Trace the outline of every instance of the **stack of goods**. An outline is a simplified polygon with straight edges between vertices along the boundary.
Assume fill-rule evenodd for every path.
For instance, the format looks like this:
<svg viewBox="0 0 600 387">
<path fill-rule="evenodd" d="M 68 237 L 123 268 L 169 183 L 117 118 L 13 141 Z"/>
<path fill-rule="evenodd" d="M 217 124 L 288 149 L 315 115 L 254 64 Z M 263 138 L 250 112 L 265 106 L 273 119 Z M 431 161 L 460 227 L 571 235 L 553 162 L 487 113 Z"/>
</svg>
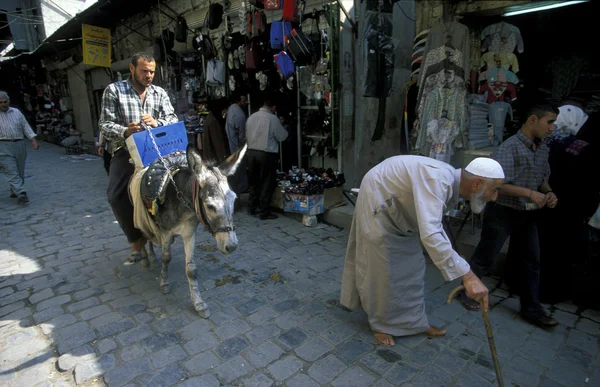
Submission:
<svg viewBox="0 0 600 387">
<path fill-rule="evenodd" d="M 491 146 L 492 144 L 490 133 L 488 126 L 488 114 L 489 106 L 485 100 L 486 96 L 474 95 L 469 96 L 472 100 L 468 107 L 470 107 L 469 112 L 469 149 L 479 149 Z"/>
<path fill-rule="evenodd" d="M 278 171 L 277 175 L 278 185 L 282 193 L 306 195 L 314 195 L 323 194 L 325 189 L 342 186 L 345 182 L 344 174 L 339 171 L 334 171 L 330 168 L 326 170 L 321 168 L 302 169 L 297 167 L 293 167 L 287 173 Z"/>
</svg>

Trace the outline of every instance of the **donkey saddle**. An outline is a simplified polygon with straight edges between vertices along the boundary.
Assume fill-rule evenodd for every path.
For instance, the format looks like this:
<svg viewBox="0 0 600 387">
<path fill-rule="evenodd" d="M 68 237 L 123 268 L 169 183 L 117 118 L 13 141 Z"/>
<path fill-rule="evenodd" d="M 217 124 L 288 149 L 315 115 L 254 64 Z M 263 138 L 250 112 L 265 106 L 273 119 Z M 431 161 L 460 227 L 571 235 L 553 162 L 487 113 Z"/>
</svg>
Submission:
<svg viewBox="0 0 600 387">
<path fill-rule="evenodd" d="M 156 215 L 158 206 L 164 202 L 166 190 L 169 182 L 170 182 L 167 170 L 174 175 L 184 168 L 188 168 L 187 157 L 185 151 L 177 151 L 163 157 L 164 164 L 159 158 L 150 164 L 142 177 L 140 190 L 143 202 L 151 215 Z"/>
</svg>

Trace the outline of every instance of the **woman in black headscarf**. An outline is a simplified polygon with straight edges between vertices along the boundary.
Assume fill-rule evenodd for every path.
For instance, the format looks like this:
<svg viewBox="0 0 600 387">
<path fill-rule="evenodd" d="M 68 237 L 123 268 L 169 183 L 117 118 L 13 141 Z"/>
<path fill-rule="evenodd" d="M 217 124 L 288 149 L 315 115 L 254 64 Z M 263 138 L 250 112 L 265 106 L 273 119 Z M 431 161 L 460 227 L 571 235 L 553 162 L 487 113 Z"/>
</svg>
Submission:
<svg viewBox="0 0 600 387">
<path fill-rule="evenodd" d="M 549 161 L 551 173 L 549 183 L 559 200 L 556 208 L 552 210 L 545 210 L 540 235 L 541 258 L 540 279 L 541 302 L 553 303 L 571 299 L 576 302 L 587 304 L 593 299 L 587 298 L 586 294 L 598 294 L 598 279 L 585 280 L 594 270 L 598 263 L 590 261 L 589 246 L 590 228 L 587 223 L 598 207 L 600 200 L 600 180 L 597 175 L 600 168 L 600 143 L 598 139 L 599 128 L 598 114 L 587 116 L 578 106 L 566 105 L 560 108 L 555 131 L 547 140 L 550 152 Z"/>
</svg>

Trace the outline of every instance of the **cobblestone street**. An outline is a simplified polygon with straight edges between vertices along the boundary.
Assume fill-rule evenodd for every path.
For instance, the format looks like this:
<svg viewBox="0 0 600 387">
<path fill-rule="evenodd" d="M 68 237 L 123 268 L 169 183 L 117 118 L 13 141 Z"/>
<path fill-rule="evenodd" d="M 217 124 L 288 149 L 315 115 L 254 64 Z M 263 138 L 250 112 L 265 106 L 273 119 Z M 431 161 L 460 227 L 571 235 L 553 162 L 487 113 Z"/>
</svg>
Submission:
<svg viewBox="0 0 600 387">
<path fill-rule="evenodd" d="M 73 162 L 62 159 L 65 149 L 42 142 L 38 153 L 29 146 L 26 186 L 31 202 L 24 207 L 9 197 L 9 187 L 3 178 L 0 193 L 0 386 L 63 386 L 79 384 L 89 386 L 282 386 L 297 387 L 326 386 L 494 386 L 495 376 L 481 313 L 465 311 L 459 303 L 445 304 L 448 293 L 457 283 L 445 283 L 436 268 L 428 264 L 426 280 L 428 314 L 431 323 L 448 329 L 448 335 L 440 340 L 417 336 L 397 339 L 397 346 L 387 349 L 376 346 L 363 313 L 346 312 L 338 304 L 348 230 L 322 225 L 311 229 L 290 218 L 264 222 L 240 212 L 235 215 L 240 246 L 228 257 L 216 251 L 213 237 L 198 228 L 196 258 L 203 295 L 213 314 L 204 320 L 194 312 L 184 271 L 184 256 L 181 238 L 175 242 L 170 270 L 171 294 L 160 293 L 158 271 L 144 271 L 141 265 L 124 266 L 128 245 L 106 201 L 107 178 L 101 160 Z M 580 310 L 569 304 L 548 306 L 561 325 L 550 332 L 535 328 L 517 316 L 519 301 L 500 288 L 493 291 L 491 316 L 506 386 L 600 386 L 600 311 Z M 488 278 L 485 283 L 495 288 L 497 282 Z"/>
</svg>

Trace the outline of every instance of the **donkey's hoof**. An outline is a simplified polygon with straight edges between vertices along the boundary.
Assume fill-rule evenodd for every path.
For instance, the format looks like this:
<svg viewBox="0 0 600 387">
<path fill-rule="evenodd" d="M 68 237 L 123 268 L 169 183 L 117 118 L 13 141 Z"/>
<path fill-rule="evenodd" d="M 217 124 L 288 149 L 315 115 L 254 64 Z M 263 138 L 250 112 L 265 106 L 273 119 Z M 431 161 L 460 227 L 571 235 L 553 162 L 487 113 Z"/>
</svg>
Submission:
<svg viewBox="0 0 600 387">
<path fill-rule="evenodd" d="M 168 280 L 161 280 L 160 284 L 161 290 L 163 294 L 168 294 L 169 292 L 169 284 Z"/>
<path fill-rule="evenodd" d="M 204 303 L 203 302 L 203 306 L 200 307 L 196 306 L 195 308 L 199 315 L 201 317 L 205 319 L 209 318 L 211 314 L 210 310 L 206 304 Z"/>
<path fill-rule="evenodd" d="M 141 264 L 144 269 L 147 269 L 150 265 L 149 260 L 148 262 L 148 258 L 144 258 L 141 260 Z"/>
</svg>

